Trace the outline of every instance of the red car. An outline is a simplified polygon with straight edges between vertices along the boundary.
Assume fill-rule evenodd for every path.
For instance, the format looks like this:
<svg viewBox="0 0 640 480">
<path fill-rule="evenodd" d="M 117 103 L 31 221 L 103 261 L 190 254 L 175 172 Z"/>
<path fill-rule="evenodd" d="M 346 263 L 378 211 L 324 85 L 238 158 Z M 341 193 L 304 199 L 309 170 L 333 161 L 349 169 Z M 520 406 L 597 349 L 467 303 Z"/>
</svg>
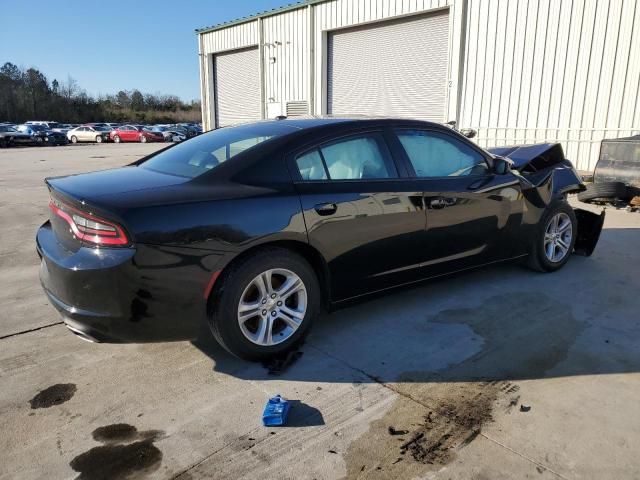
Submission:
<svg viewBox="0 0 640 480">
<path fill-rule="evenodd" d="M 139 142 L 143 143 L 150 142 L 164 142 L 163 134 L 149 130 L 142 126 L 130 125 L 123 125 L 110 132 L 110 138 L 114 143 L 127 142 Z"/>
</svg>

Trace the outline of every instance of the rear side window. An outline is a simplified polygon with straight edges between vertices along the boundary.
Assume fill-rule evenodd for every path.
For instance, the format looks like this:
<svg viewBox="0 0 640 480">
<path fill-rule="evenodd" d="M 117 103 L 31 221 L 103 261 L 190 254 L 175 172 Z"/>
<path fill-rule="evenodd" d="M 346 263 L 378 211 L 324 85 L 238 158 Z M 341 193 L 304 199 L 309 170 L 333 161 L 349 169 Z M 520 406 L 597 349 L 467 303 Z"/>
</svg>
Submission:
<svg viewBox="0 0 640 480">
<path fill-rule="evenodd" d="M 321 155 L 318 150 L 314 150 L 298 157 L 296 161 L 299 170 L 303 180 L 307 181 L 320 180 L 327 180 L 327 176 Z"/>
<path fill-rule="evenodd" d="M 461 141 L 448 135 L 432 131 L 401 130 L 396 132 L 399 139 L 418 177 L 419 178 L 476 175 L 486 174 L 489 168 L 483 155 Z"/>
<path fill-rule="evenodd" d="M 374 134 L 367 134 L 343 139 L 323 145 L 297 157 L 296 162 L 298 169 L 303 180 L 311 181 L 316 180 L 357 180 L 395 178 L 397 175 L 392 161 L 381 137 Z"/>
<path fill-rule="evenodd" d="M 186 177 L 194 178 L 207 172 L 245 151 L 273 138 L 293 131 L 292 127 L 277 123 L 265 122 L 218 129 L 199 136 L 164 151 L 142 163 L 140 167 L 164 173 Z"/>
</svg>

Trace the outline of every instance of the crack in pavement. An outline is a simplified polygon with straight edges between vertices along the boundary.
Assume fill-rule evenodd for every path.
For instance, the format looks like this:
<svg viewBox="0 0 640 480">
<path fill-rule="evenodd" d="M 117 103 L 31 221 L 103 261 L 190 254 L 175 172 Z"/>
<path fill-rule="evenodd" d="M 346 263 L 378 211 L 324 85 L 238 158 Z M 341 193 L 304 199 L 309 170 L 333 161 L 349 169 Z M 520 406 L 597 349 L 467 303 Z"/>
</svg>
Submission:
<svg viewBox="0 0 640 480">
<path fill-rule="evenodd" d="M 54 323 L 22 331 L 9 334 L 8 335 L 0 336 L 0 340 L 2 340 L 13 337 L 41 330 L 55 326 L 60 325 L 65 323 L 63 321 L 59 321 Z"/>
</svg>

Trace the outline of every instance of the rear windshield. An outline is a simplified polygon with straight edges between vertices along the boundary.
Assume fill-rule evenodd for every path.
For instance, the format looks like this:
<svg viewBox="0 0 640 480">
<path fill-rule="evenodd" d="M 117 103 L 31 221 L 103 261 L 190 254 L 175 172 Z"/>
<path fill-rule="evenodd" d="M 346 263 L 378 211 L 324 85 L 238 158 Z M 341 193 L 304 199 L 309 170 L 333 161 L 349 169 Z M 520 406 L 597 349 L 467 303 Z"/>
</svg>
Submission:
<svg viewBox="0 0 640 480">
<path fill-rule="evenodd" d="M 167 150 L 142 163 L 140 167 L 164 173 L 186 177 L 194 178 L 205 173 L 242 152 L 272 138 L 291 132 L 293 128 L 274 122 L 268 122 L 223 128 L 201 135 Z"/>
</svg>

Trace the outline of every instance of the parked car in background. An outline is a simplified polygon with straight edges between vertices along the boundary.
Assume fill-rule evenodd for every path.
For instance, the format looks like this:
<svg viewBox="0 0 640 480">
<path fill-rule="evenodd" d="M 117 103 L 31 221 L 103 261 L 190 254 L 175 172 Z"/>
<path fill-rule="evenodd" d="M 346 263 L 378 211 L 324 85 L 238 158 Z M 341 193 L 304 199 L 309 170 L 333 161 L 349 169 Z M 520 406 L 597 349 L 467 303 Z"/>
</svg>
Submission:
<svg viewBox="0 0 640 480">
<path fill-rule="evenodd" d="M 162 133 L 151 131 L 146 127 L 139 125 L 123 125 L 110 132 L 110 139 L 116 143 L 127 142 L 139 142 L 143 143 L 150 142 L 161 142 L 165 140 Z"/>
<path fill-rule="evenodd" d="M 174 125 L 170 127 L 172 130 L 177 132 L 183 135 L 187 138 L 191 138 L 195 136 L 196 136 L 196 132 L 193 130 L 186 127 L 182 125 Z"/>
<path fill-rule="evenodd" d="M 31 144 L 32 140 L 30 135 L 23 133 L 17 130 L 13 125 L 9 124 L 0 125 L 0 148 L 8 147 L 13 145 L 26 144 Z"/>
<path fill-rule="evenodd" d="M 73 143 L 84 142 L 92 142 L 101 143 L 109 140 L 109 129 L 105 127 L 85 125 L 84 126 L 80 126 L 68 131 L 67 134 L 68 139 Z"/>
<path fill-rule="evenodd" d="M 68 131 L 75 127 L 69 124 L 57 124 L 56 126 L 52 127 L 51 128 L 52 131 L 61 133 L 65 135 L 65 139 Z"/>
<path fill-rule="evenodd" d="M 149 127 L 151 131 L 162 134 L 165 142 L 177 142 L 182 141 L 186 139 L 185 135 L 167 126 L 159 125 L 155 125 L 157 126 Z"/>
<path fill-rule="evenodd" d="M 54 130 L 54 129 L 59 127 L 61 125 L 57 122 L 51 121 L 28 121 L 23 124 L 28 125 L 39 125 L 43 126 L 47 129 L 50 130 Z"/>
<path fill-rule="evenodd" d="M 44 144 L 46 136 L 46 127 L 39 124 L 21 124 L 16 127 L 17 130 L 29 136 L 32 144 Z"/>
<path fill-rule="evenodd" d="M 191 137 L 199 135 L 199 134 L 203 132 L 194 125 L 189 123 L 182 123 L 177 125 L 187 130 L 189 133 Z"/>
<path fill-rule="evenodd" d="M 31 142 L 37 145 L 66 145 L 68 141 L 65 135 L 59 132 L 56 132 L 48 129 L 45 125 L 32 123 L 33 124 L 23 124 L 18 126 L 17 129 L 21 132 L 30 136 Z"/>
</svg>

